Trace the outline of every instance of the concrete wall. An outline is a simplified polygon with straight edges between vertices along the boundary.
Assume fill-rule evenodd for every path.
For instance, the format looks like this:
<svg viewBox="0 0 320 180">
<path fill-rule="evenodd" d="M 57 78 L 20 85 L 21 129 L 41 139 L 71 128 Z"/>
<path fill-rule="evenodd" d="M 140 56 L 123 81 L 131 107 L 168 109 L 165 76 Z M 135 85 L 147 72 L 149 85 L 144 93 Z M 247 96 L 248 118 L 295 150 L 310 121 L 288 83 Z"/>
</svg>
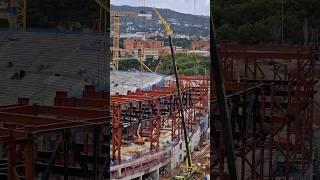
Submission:
<svg viewBox="0 0 320 180">
<path fill-rule="evenodd" d="M 148 174 L 152 177 L 159 177 L 159 169 L 166 166 L 172 170 L 174 169 L 182 163 L 183 163 L 184 157 L 186 157 L 185 146 L 183 139 L 182 139 L 171 146 L 171 153 L 167 159 L 167 161 L 154 166 L 148 170 L 148 172 L 143 171 L 139 172 L 136 173 L 128 177 L 124 177 L 120 179 L 123 180 L 127 180 L 141 177 L 139 178 L 141 179 L 143 175 Z M 195 148 L 199 145 L 200 141 L 201 133 L 201 129 L 199 125 L 194 132 L 189 138 L 189 143 L 191 152 L 193 152 Z"/>
<path fill-rule="evenodd" d="M 181 161 L 185 160 L 184 159 L 185 156 L 186 158 L 185 145 L 184 141 L 182 138 L 177 144 L 173 146 L 172 150 L 171 161 L 171 169 L 173 169 L 180 165 Z M 189 144 L 191 152 L 193 152 L 195 148 L 199 145 L 201 132 L 200 127 L 198 127 L 194 134 L 190 137 L 189 142 Z"/>
</svg>

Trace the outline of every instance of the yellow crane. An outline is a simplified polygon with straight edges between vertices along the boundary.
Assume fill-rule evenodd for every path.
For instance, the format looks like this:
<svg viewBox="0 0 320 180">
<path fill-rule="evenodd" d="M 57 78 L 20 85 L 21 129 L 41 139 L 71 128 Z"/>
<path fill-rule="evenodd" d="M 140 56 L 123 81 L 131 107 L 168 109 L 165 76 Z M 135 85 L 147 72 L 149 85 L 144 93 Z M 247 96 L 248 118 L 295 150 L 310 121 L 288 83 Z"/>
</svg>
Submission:
<svg viewBox="0 0 320 180">
<path fill-rule="evenodd" d="M 17 20 L 16 18 L 17 24 L 19 29 L 24 32 L 26 31 L 27 21 L 27 0 L 17 0 Z"/>
<path fill-rule="evenodd" d="M 172 42 L 172 38 L 173 32 L 171 28 L 169 23 L 164 19 L 158 10 L 154 7 L 153 8 L 153 9 L 157 15 L 164 26 L 165 30 L 166 33 L 169 39 L 169 41 L 171 52 L 172 59 L 174 71 L 175 72 L 176 82 L 177 91 L 180 103 L 179 102 L 180 106 L 179 108 L 181 117 L 181 124 L 183 128 L 184 139 L 186 150 L 187 159 L 186 162 L 186 170 L 184 174 L 180 176 L 176 176 L 172 177 L 172 179 L 179 180 L 189 180 L 194 179 L 197 175 L 198 177 L 199 173 L 193 171 L 192 159 L 189 147 L 189 141 L 186 128 L 184 117 L 184 113 L 182 103 L 179 81 L 176 64 L 175 62 L 174 53 Z"/>
<path fill-rule="evenodd" d="M 8 0 L 0 2 L 0 19 L 7 19 L 9 23 L 9 29 L 11 30 L 15 30 L 26 31 L 27 21 L 27 0 Z"/>
<path fill-rule="evenodd" d="M 149 19 L 153 16 L 150 14 L 144 14 L 133 12 L 127 12 L 111 11 L 109 16 L 113 18 L 113 58 L 113 62 L 114 70 L 118 70 L 119 68 L 119 51 L 120 33 L 120 17 L 140 18 L 144 18 Z M 143 66 L 143 59 L 142 61 L 140 60 L 141 65 Z M 142 52 L 144 55 L 143 50 L 144 52 L 143 46 L 142 48 Z"/>
<path fill-rule="evenodd" d="M 154 71 L 156 73 L 158 73 L 160 68 L 161 67 L 164 55 L 163 54 L 160 58 L 160 59 Z"/>
<path fill-rule="evenodd" d="M 96 0 L 96 1 L 100 6 L 100 27 L 102 23 L 102 14 L 104 9 L 104 12 L 110 12 L 110 18 L 114 19 L 113 20 L 113 46 L 112 50 L 113 54 L 112 66 L 114 70 L 118 70 L 119 68 L 119 56 L 120 32 L 120 19 L 121 17 L 140 18 L 151 19 L 152 17 L 152 15 L 150 14 L 146 14 L 134 12 L 129 12 L 111 11 L 109 10 L 106 5 L 106 0 Z M 139 60 L 139 61 L 143 67 L 143 61 Z M 105 15 L 105 19 L 106 21 L 106 17 Z M 142 50 L 143 52 L 143 47 Z"/>
</svg>

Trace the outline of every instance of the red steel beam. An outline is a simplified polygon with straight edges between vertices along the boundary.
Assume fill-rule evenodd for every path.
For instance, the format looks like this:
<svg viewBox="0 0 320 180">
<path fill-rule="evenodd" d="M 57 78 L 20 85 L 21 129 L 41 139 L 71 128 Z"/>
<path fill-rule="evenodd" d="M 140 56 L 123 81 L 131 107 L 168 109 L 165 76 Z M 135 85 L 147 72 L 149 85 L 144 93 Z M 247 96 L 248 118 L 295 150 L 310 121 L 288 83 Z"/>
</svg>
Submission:
<svg viewBox="0 0 320 180">
<path fill-rule="evenodd" d="M 54 107 L 48 106 L 24 106 L 20 107 L 16 107 L 8 109 L 4 109 L 0 110 L 0 111 L 10 113 L 20 114 L 37 116 L 41 115 L 57 117 L 66 117 L 64 118 L 72 117 L 72 119 L 76 119 L 74 118 L 81 119 L 92 118 L 105 116 L 107 115 L 106 111 L 102 110 L 97 110 L 81 108 L 69 107 L 64 107 L 52 106 Z"/>
</svg>

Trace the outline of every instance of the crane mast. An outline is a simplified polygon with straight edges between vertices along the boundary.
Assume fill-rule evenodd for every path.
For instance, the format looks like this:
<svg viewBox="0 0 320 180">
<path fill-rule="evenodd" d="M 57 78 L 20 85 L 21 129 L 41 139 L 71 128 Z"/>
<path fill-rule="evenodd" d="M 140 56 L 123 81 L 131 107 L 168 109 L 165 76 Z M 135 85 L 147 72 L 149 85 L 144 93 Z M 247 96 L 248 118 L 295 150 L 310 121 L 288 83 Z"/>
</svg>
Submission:
<svg viewBox="0 0 320 180">
<path fill-rule="evenodd" d="M 133 12 L 127 12 L 111 11 L 110 13 L 110 17 L 113 17 L 113 23 L 114 21 L 113 30 L 113 62 L 112 66 L 114 67 L 113 69 L 117 71 L 119 68 L 119 56 L 120 32 L 120 17 L 140 18 L 142 18 L 150 19 L 152 17 L 146 15 Z M 143 59 L 141 62 L 142 63 Z"/>
<path fill-rule="evenodd" d="M 132 12 L 110 11 L 106 6 L 106 0 L 96 0 L 96 2 L 100 7 L 100 21 L 99 28 L 101 32 L 101 26 L 103 23 L 102 13 L 105 12 L 110 12 L 110 18 L 114 19 L 113 20 L 113 39 L 112 58 L 111 66 L 114 70 L 118 71 L 119 67 L 119 63 L 120 35 L 120 24 L 121 26 L 120 18 L 123 17 L 136 18 L 140 18 L 151 19 L 152 17 L 152 15 L 144 14 L 133 12 Z M 143 60 L 138 62 L 140 62 L 142 66 L 146 66 L 143 63 L 144 58 Z M 105 19 L 103 20 L 106 20 L 106 15 L 104 17 Z"/>
<path fill-rule="evenodd" d="M 22 31 L 26 31 L 27 21 L 27 0 L 8 0 L 0 2 L 0 19 L 4 19 L 8 20 L 9 24 L 9 28 L 11 31 L 15 31 L 17 30 Z"/>
</svg>

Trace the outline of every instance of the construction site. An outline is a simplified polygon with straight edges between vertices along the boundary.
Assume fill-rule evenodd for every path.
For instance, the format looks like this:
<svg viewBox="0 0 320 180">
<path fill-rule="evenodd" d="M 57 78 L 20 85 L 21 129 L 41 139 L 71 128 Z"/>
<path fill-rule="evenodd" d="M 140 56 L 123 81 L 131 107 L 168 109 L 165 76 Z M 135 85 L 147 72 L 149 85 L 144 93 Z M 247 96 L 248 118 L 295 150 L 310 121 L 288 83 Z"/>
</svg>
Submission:
<svg viewBox="0 0 320 180">
<path fill-rule="evenodd" d="M 171 171 L 177 169 L 183 171 L 180 166 L 186 158 L 188 153 L 184 149 L 183 136 L 180 113 L 180 105 L 183 105 L 187 128 L 188 137 L 190 141 L 189 147 L 191 151 L 199 150 L 198 146 L 208 138 L 207 132 L 208 126 L 208 98 L 209 78 L 205 76 L 192 76 L 180 77 L 182 103 L 178 101 L 177 89 L 174 84 L 174 79 L 155 73 L 118 71 L 119 51 L 117 47 L 119 34 L 116 22 L 122 16 L 128 16 L 139 17 L 140 15 L 128 12 L 111 12 L 111 16 L 115 25 L 113 31 L 117 34 L 113 37 L 112 60 L 107 58 L 107 49 L 104 34 L 94 32 L 90 33 L 32 31 L 28 31 L 27 22 L 26 1 L 6 1 L 1 4 L 1 18 L 8 20 L 9 28 L 0 32 L 0 43 L 1 49 L 0 58 L 1 74 L 0 111 L 1 141 L 0 152 L 1 157 L 0 166 L 0 179 L 16 179 L 133 179 L 159 179 L 172 176 Z M 108 11 L 107 6 L 104 1 L 97 1 L 101 12 Z M 107 17 L 102 15 L 100 19 L 100 31 L 104 31 L 103 25 Z M 201 156 L 208 161 L 208 142 L 206 142 L 206 157 L 199 152 L 197 157 Z M 114 70 L 110 72 L 110 83 L 107 77 L 109 63 Z M 19 9 L 15 11 L 10 8 Z"/>
<path fill-rule="evenodd" d="M 157 73 L 158 68 L 161 64 L 162 57 L 171 53 L 174 60 L 173 45 L 165 47 L 163 42 L 159 41 L 144 39 L 125 39 L 123 49 L 119 46 L 121 17 L 153 19 L 152 13 L 116 12 L 111 10 L 110 16 L 113 17 L 113 44 L 112 48 L 113 56 L 110 66 L 114 69 L 110 73 L 111 82 L 110 85 L 111 94 L 112 130 L 111 157 L 110 175 L 111 179 L 160 179 L 183 178 L 191 173 L 189 167 L 201 170 L 199 177 L 205 177 L 209 172 L 209 140 L 208 135 L 209 123 L 208 119 L 209 103 L 208 99 L 209 95 L 209 76 L 180 76 L 175 78 Z M 140 64 L 140 72 L 133 72 L 119 71 L 120 62 L 131 58 L 136 59 Z M 154 6 L 153 10 L 163 24 L 166 33 L 171 36 L 170 32 L 171 30 L 167 22 Z M 154 70 L 150 68 L 145 64 L 147 55 L 158 61 L 158 65 Z M 193 166 L 191 162 L 192 160 L 198 167 Z M 122 54 L 118 52 L 126 52 Z"/>
<path fill-rule="evenodd" d="M 27 23 L 26 0 L 3 2 L 0 6 L 0 18 L 9 20 L 9 30 L 0 30 L 0 179 L 44 179 L 117 179 L 121 180 L 138 179 L 200 179 L 206 177 L 219 180 L 238 179 L 244 180 L 259 179 L 319 179 L 318 127 L 317 78 L 317 62 L 319 49 L 314 46 L 256 45 L 249 46 L 232 43 L 221 43 L 211 54 L 219 54 L 223 82 L 219 82 L 213 76 L 216 67 L 210 67 L 211 78 L 207 75 L 179 76 L 175 62 L 175 53 L 180 51 L 171 44 L 174 31 L 155 7 L 156 18 L 149 13 L 110 11 L 105 1 L 96 1 L 100 9 L 99 33 L 49 32 L 41 32 L 27 31 Z M 127 39 L 124 48 L 120 47 L 120 25 L 123 18 L 159 19 L 169 40 L 169 46 L 165 46 L 163 42 L 143 39 Z M 163 55 L 171 56 L 174 71 L 174 75 L 166 75 L 158 73 Z M 120 62 L 133 58 L 141 64 L 140 71 L 120 71 Z M 112 25 L 112 48 L 108 47 L 108 40 L 103 33 L 108 28 L 103 28 L 111 18 Z M 197 48 L 202 51 L 209 49 L 207 40 L 193 43 L 190 53 L 195 54 Z M 147 56 L 151 56 L 158 62 L 156 69 L 152 69 L 145 64 Z M 222 107 L 220 101 L 220 89 L 218 85 L 224 86 L 226 111 Z M 226 112 L 229 119 L 229 130 L 225 123 Z M 10 6 L 18 11 L 7 11 Z M 230 131 L 231 136 L 226 136 L 226 129 Z"/>
</svg>

